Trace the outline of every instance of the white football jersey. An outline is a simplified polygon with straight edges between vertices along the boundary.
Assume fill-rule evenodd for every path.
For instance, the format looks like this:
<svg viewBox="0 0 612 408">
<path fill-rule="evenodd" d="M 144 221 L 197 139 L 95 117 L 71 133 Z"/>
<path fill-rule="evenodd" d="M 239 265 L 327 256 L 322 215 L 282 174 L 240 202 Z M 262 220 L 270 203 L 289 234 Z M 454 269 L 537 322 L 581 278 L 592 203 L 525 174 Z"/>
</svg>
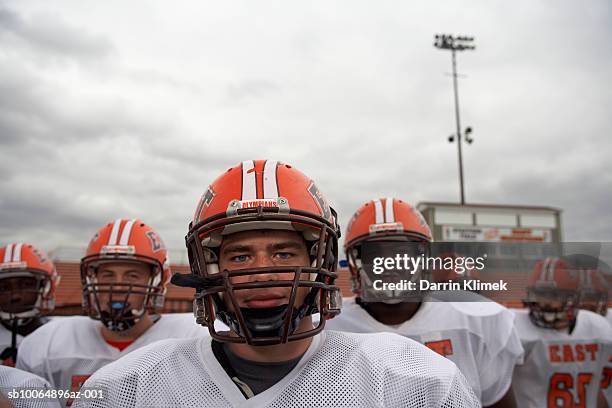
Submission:
<svg viewBox="0 0 612 408">
<path fill-rule="evenodd" d="M 612 308 L 608 308 L 608 310 L 606 316 L 605 316 L 608 321 L 612 327 Z"/>
<path fill-rule="evenodd" d="M 49 383 L 45 380 L 31 373 L 14 368 L 0 365 L 0 390 L 6 399 L 8 399 L 15 408 L 59 408 L 60 404 L 57 399 L 47 398 L 21 398 L 21 396 L 27 397 L 28 393 L 48 391 L 52 389 Z M 11 397 L 11 391 L 17 395 Z M 2 395 L 0 395 L 0 402 L 2 402 Z M 19 394 L 23 391 L 23 395 Z"/>
<path fill-rule="evenodd" d="M 165 314 L 152 326 L 130 345 L 122 351 L 108 344 L 100 333 L 101 323 L 86 316 L 74 316 L 69 318 L 54 320 L 38 329 L 24 339 L 19 349 L 17 367 L 43 377 L 56 389 L 77 391 L 86 379 L 98 369 L 141 347 L 156 341 L 171 338 L 205 336 L 209 332 L 205 328 L 196 324 L 193 314 Z"/>
<path fill-rule="evenodd" d="M 517 363 L 522 362 L 523 349 L 513 323 L 513 315 L 508 309 L 496 303 L 488 301 L 476 302 L 453 302 L 433 301 L 423 302 L 415 315 L 409 320 L 398 326 L 391 327 L 379 322 L 355 302 L 354 298 L 344 299 L 341 314 L 326 322 L 326 328 L 357 333 L 392 332 L 415 340 L 453 361 L 465 376 L 483 405 L 492 405 L 505 395 L 511 384 L 513 368 Z M 476 300 L 481 295 L 471 294 Z"/>
<path fill-rule="evenodd" d="M 328 331 L 313 337 L 310 347 L 292 371 L 270 388 L 248 399 L 240 391 L 213 354 L 210 337 L 168 340 L 147 346 L 101 369 L 86 382 L 85 386 L 106 390 L 105 398 L 100 400 L 77 401 L 76 407 L 103 407 L 116 408 L 150 406 L 177 407 L 238 407 L 245 408 L 338 407 L 479 407 L 480 403 L 455 365 L 415 342 L 389 333 L 373 334 L 353 334 Z"/>
<path fill-rule="evenodd" d="M 0 354 L 7 348 L 11 347 L 12 343 L 12 332 L 4 327 L 3 325 L 0 325 Z M 22 335 L 17 335 L 16 340 L 17 345 L 19 345 L 23 339 Z M 6 362 L 0 361 L 0 365 L 6 364 Z"/>
<path fill-rule="evenodd" d="M 593 407 L 597 406 L 597 399 L 603 370 L 609 357 L 612 338 L 612 329 L 602 316 L 586 310 L 580 310 L 572 333 L 535 326 L 530 319 L 528 309 L 517 309 L 515 322 L 525 350 L 524 364 L 516 367 L 514 375 L 514 389 L 519 407 Z"/>
</svg>

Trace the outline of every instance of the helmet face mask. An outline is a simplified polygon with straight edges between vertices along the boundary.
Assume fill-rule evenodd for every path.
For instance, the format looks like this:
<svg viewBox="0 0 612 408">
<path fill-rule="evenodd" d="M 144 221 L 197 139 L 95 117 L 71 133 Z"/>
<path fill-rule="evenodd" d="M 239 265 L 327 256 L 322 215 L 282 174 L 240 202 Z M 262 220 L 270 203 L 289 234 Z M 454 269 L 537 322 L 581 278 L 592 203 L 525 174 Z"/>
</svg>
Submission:
<svg viewBox="0 0 612 408">
<path fill-rule="evenodd" d="M 572 268 L 565 258 L 548 257 L 536 263 L 529 277 L 527 288 L 527 296 L 523 301 L 524 305 L 529 308 L 529 316 L 533 324 L 539 327 L 550 329 L 562 330 L 573 327 L 577 316 L 580 299 L 578 271 Z"/>
<path fill-rule="evenodd" d="M 430 252 L 429 244 L 432 240 L 431 232 L 421 214 L 407 203 L 395 198 L 383 198 L 376 200 L 370 201 L 361 206 L 354 214 L 347 228 L 345 247 L 351 278 L 353 292 L 360 302 L 380 302 L 388 304 L 395 304 L 403 302 L 421 302 L 426 293 L 417 286 L 418 290 L 374 290 L 373 281 L 383 278 L 385 282 L 399 282 L 403 280 L 414 282 L 430 279 L 430 271 L 425 268 L 414 271 L 401 270 L 385 271 L 384 275 L 377 274 L 372 270 L 370 262 L 374 257 L 393 257 L 397 254 L 406 254 L 412 257 L 427 256 Z"/>
<path fill-rule="evenodd" d="M 161 270 L 154 262 L 141 260 L 86 260 L 87 268 L 83 290 L 87 297 L 88 315 L 93 318 L 100 321 L 109 329 L 113 331 L 124 331 L 134 326 L 144 315 L 149 310 L 154 310 L 159 301 L 163 301 L 163 294 L 156 282 L 160 280 Z"/>
<path fill-rule="evenodd" d="M 296 333 L 300 320 L 317 312 L 330 317 L 338 312 L 333 305 L 337 300 L 330 301 L 330 297 L 339 298 L 339 291 L 333 283 L 336 277 L 335 266 L 337 255 L 337 233 L 331 225 L 323 219 L 317 220 L 312 214 L 306 218 L 301 214 L 280 214 L 260 207 L 241 211 L 233 218 L 212 226 L 205 220 L 191 229 L 186 239 L 193 273 L 206 279 L 206 287 L 196 293 L 196 315 L 200 314 L 200 323 L 208 326 L 213 337 L 220 341 L 243 343 L 256 345 L 279 344 L 312 336 L 322 330 L 325 318 L 321 318 L 317 327 L 304 332 Z M 309 242 L 302 238 L 309 260 L 298 266 L 270 266 L 231 270 L 220 270 L 219 249 L 204 246 L 213 240 L 206 239 L 206 233 L 227 225 L 234 225 L 241 222 L 250 223 L 258 219 L 264 226 L 300 223 L 298 230 L 302 230 L 306 227 L 317 231 L 318 240 Z M 243 291 L 265 289 L 289 292 L 288 303 L 267 308 L 250 308 L 238 303 Z M 216 317 L 230 327 L 234 333 L 222 334 L 214 330 L 214 321 Z M 283 228 L 275 234 L 280 235 L 291 231 Z M 284 278 L 271 280 L 268 276 L 280 276 Z M 316 235 L 311 231 L 308 236 Z"/>
<path fill-rule="evenodd" d="M 52 262 L 44 252 L 29 244 L 17 243 L 19 244 L 10 244 L 0 249 L 0 319 L 6 321 L 17 321 L 22 323 L 26 320 L 50 313 L 54 308 L 55 304 L 54 300 L 55 288 L 59 283 L 60 279 Z"/>
<path fill-rule="evenodd" d="M 0 280 L 0 314 L 3 320 L 11 320 L 17 318 L 33 317 L 41 314 L 44 291 L 49 279 L 43 272 L 37 271 L 19 271 L 11 273 L 6 271 Z"/>
<path fill-rule="evenodd" d="M 196 288 L 194 307 L 197 322 L 208 327 L 212 337 L 218 341 L 263 345 L 280 344 L 313 336 L 323 329 L 325 321 L 338 313 L 341 296 L 339 290 L 335 285 L 336 273 L 338 229 L 336 215 L 312 181 L 290 166 L 277 161 L 244 161 L 230 169 L 211 184 L 198 206 L 194 220 L 186 237 L 186 242 L 194 283 L 182 285 Z M 284 244 L 288 242 L 299 248 L 294 251 L 300 254 L 291 261 L 270 262 L 270 253 L 256 261 L 241 263 L 228 262 L 228 258 L 223 252 L 225 243 L 236 240 L 245 247 L 258 246 L 264 248 L 264 242 Z M 231 332 L 217 332 L 213 326 L 217 318 L 230 327 Z M 320 313 L 319 325 L 301 324 L 310 320 L 309 315 Z M 237 253 L 249 257 L 254 256 L 248 249 Z"/>
<path fill-rule="evenodd" d="M 574 321 L 577 315 L 578 295 L 575 291 L 571 291 L 552 289 L 529 289 L 527 298 L 524 302 L 530 311 L 529 315 L 532 321 L 536 326 L 549 329 L 564 329 L 569 327 Z"/>
<path fill-rule="evenodd" d="M 430 280 L 431 272 L 425 268 L 419 268 L 414 271 L 403 269 L 386 271 L 382 274 L 376 273 L 373 269 L 372 261 L 374 257 L 393 258 L 398 254 L 405 254 L 413 258 L 429 255 L 429 242 L 407 235 L 386 235 L 362 239 L 351 244 L 350 248 L 347 252 L 353 287 L 353 292 L 357 294 L 361 302 L 380 302 L 388 304 L 395 304 L 405 302 L 421 302 L 426 292 L 419 289 L 412 290 L 376 290 L 373 283 L 378 280 L 391 283 L 403 281 L 415 282 L 417 289 L 419 280 Z"/>
<path fill-rule="evenodd" d="M 108 330 L 120 332 L 130 329 L 138 323 L 147 312 L 154 312 L 163 306 L 167 286 L 170 276 L 169 263 L 166 249 L 158 235 L 147 225 L 138 220 L 117 219 L 114 223 L 109 223 L 98 232 L 90 242 L 86 255 L 81 261 L 82 302 L 84 310 L 90 318 L 101 321 Z"/>
</svg>

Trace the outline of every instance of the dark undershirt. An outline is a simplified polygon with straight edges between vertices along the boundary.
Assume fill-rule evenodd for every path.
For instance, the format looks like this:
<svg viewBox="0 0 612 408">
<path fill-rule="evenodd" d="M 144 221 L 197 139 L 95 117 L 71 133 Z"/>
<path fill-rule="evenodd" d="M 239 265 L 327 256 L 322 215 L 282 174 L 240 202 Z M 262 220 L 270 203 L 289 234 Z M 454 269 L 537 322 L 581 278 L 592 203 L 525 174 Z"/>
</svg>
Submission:
<svg viewBox="0 0 612 408">
<path fill-rule="evenodd" d="M 231 351 L 228 343 L 221 343 L 213 340 L 212 345 L 213 353 L 230 378 L 235 382 L 245 397 L 249 398 L 262 392 L 274 385 L 287 375 L 297 364 L 302 356 L 291 360 L 280 362 L 255 362 L 241 358 Z"/>
</svg>

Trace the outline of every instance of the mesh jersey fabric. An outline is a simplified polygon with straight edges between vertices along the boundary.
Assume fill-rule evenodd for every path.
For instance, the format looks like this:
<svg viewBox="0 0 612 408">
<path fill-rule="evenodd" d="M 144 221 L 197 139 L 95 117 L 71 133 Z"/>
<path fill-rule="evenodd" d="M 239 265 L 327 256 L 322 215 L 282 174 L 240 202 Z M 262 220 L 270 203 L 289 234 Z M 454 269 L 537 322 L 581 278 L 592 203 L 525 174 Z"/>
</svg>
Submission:
<svg viewBox="0 0 612 408">
<path fill-rule="evenodd" d="M 579 311 L 573 333 L 538 327 L 531 322 L 528 309 L 517 309 L 515 322 L 525 350 L 525 360 L 523 364 L 516 367 L 513 380 L 515 394 L 518 406 L 527 408 L 551 406 L 555 403 L 564 404 L 563 398 L 572 398 L 576 406 L 597 407 L 597 397 L 602 371 L 610 355 L 610 348 L 612 340 L 612 331 L 604 317 L 583 309 Z"/>
<path fill-rule="evenodd" d="M 107 391 L 107 399 L 94 401 L 79 400 L 75 407 L 242 407 L 272 408 L 313 407 L 451 407 L 457 408 L 479 407 L 480 403 L 462 375 L 453 363 L 437 355 L 416 342 L 389 333 L 373 334 L 353 334 L 328 331 L 313 337 L 310 347 L 295 368 L 279 382 L 263 392 L 249 399 L 244 397 L 213 355 L 210 338 L 167 340 L 144 347 L 101 369 L 86 382 L 86 387 L 99 387 Z"/>
<path fill-rule="evenodd" d="M 23 371 L 18 369 L 0 365 L 0 390 L 5 396 L 12 388 L 19 389 L 36 389 L 41 391 L 52 389 L 49 383 L 45 380 L 31 373 Z M 59 408 L 60 404 L 58 400 L 42 399 L 14 399 L 9 399 L 15 408 Z"/>
<path fill-rule="evenodd" d="M 86 378 L 105 365 L 145 345 L 162 339 L 202 336 L 207 335 L 208 331 L 201 326 L 196 324 L 192 314 L 165 314 L 154 324 L 129 346 L 122 351 L 109 345 L 100 334 L 101 323 L 85 316 L 76 316 L 52 321 L 38 329 L 24 339 L 20 347 L 16 367 L 33 373 L 47 380 L 56 389 L 77 391 Z"/>
<path fill-rule="evenodd" d="M 507 392 L 512 382 L 512 375 L 515 365 L 522 362 L 523 349 L 514 325 L 512 312 L 497 303 L 488 301 L 478 294 L 468 293 L 470 299 L 483 301 L 458 302 L 438 301 L 424 301 L 415 315 L 409 320 L 395 327 L 385 325 L 374 318 L 357 303 L 354 298 L 344 299 L 341 314 L 325 324 L 328 329 L 359 333 L 386 332 L 395 333 L 415 340 L 431 348 L 454 362 L 465 376 L 484 406 L 491 405 L 501 399 Z"/>
</svg>

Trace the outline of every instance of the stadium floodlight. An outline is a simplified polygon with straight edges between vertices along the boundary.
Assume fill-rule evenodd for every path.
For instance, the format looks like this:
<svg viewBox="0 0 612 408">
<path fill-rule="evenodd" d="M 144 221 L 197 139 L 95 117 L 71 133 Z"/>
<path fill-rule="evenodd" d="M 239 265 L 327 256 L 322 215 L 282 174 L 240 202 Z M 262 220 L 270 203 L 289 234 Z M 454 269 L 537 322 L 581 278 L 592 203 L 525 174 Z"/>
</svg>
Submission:
<svg viewBox="0 0 612 408">
<path fill-rule="evenodd" d="M 456 55 L 456 51 L 474 50 L 475 46 L 473 43 L 474 37 L 465 35 L 455 36 L 448 34 L 435 34 L 435 38 L 434 47 L 443 50 L 450 50 L 452 55 L 453 81 L 455 106 L 456 128 L 456 132 L 458 151 L 459 173 L 461 205 L 465 204 L 463 169 L 461 141 L 461 131 L 459 109 L 458 87 L 457 82 Z M 472 131 L 471 126 L 465 129 L 465 140 L 470 145 L 474 140 L 468 136 Z M 448 139 L 451 144 L 454 140 L 454 136 L 450 136 Z"/>
</svg>

